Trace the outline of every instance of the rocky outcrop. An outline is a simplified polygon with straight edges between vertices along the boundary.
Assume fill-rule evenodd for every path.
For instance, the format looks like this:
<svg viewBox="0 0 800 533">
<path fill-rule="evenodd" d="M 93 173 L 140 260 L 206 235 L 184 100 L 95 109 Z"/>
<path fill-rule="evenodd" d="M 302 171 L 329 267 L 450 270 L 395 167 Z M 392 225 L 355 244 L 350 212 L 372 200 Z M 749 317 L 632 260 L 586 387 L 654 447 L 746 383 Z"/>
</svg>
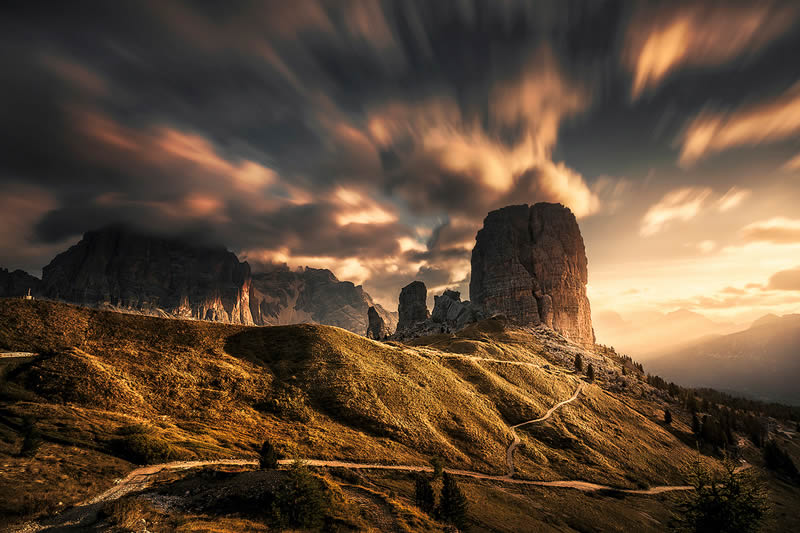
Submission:
<svg viewBox="0 0 800 533">
<path fill-rule="evenodd" d="M 394 328 L 397 323 L 396 315 L 387 311 L 373 300 L 363 288 L 348 281 L 340 281 L 330 270 L 308 268 L 297 270 L 291 270 L 287 268 L 276 268 L 266 272 L 253 274 L 250 301 L 251 313 L 256 324 L 263 325 L 280 325 L 298 323 L 315 323 L 336 326 L 360 334 L 366 334 L 368 327 L 368 309 L 373 306 L 388 328 Z"/>
<path fill-rule="evenodd" d="M 390 331 L 387 327 L 384 320 L 373 305 L 368 308 L 368 325 L 366 335 L 368 338 L 376 340 L 382 340 L 390 334 Z"/>
<path fill-rule="evenodd" d="M 484 221 L 484 226 L 478 233 L 472 255 L 472 268 L 470 291 L 472 302 L 490 314 L 501 314 L 517 324 L 528 325 L 545 324 L 574 342 L 586 345 L 594 344 L 589 300 L 586 295 L 586 286 L 588 279 L 587 261 L 584 244 L 576 219 L 569 209 L 559 204 L 539 203 L 532 206 L 524 205 L 511 206 L 490 212 Z"/>
<path fill-rule="evenodd" d="M 427 320 L 430 317 L 427 306 L 427 290 L 424 283 L 420 281 L 415 281 L 402 288 L 399 296 L 397 332 L 408 331 L 415 329 L 418 324 Z"/>
<path fill-rule="evenodd" d="M 38 295 L 41 280 L 21 270 L 10 271 L 0 267 L 0 297 L 18 297 L 25 296 L 30 289 L 32 295 Z"/>
<path fill-rule="evenodd" d="M 146 313 L 250 325 L 254 324 L 251 314 L 249 301 L 251 278 L 249 264 L 240 262 L 234 254 L 221 247 L 196 246 L 178 239 L 152 236 L 118 226 L 87 232 L 79 243 L 57 256 L 43 270 L 41 293 L 46 297 L 86 305 L 96 305 Z"/>
<path fill-rule="evenodd" d="M 280 325 L 296 323 L 315 323 L 337 326 L 362 335 L 368 330 L 367 311 L 373 305 L 389 329 L 397 324 L 396 314 L 388 312 L 372 300 L 362 287 L 346 281 L 339 281 L 329 270 L 276 268 L 253 275 L 247 262 L 240 262 L 235 254 L 224 249 L 193 244 L 188 241 L 145 234 L 122 226 L 115 226 L 85 234 L 80 242 L 55 258 L 45 269 L 42 282 L 21 271 L 10 272 L 0 269 L 0 296 L 23 296 L 31 287 L 33 294 L 78 304 L 167 317 L 201 319 L 247 325 Z"/>
<path fill-rule="evenodd" d="M 487 318 L 487 316 L 484 310 L 468 301 L 460 301 L 460 292 L 447 289 L 441 296 L 434 296 L 435 305 L 431 317 L 431 321 L 440 325 L 441 332 L 454 332 L 459 330 L 471 323 Z"/>
</svg>

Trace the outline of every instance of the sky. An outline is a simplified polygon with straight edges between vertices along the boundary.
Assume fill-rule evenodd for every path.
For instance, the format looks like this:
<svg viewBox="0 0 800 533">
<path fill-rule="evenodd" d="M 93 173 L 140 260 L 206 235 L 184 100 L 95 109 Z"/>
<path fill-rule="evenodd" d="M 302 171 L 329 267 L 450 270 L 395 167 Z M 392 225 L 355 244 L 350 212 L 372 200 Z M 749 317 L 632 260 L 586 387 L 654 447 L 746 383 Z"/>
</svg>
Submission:
<svg viewBox="0 0 800 533">
<path fill-rule="evenodd" d="M 40 274 L 43 266 L 87 231 L 122 221 L 158 233 L 191 235 L 229 247 L 257 271 L 280 265 L 330 268 L 339 278 L 361 284 L 379 302 L 394 310 L 400 287 L 419 278 L 433 294 L 452 286 L 468 297 L 471 246 L 487 212 L 508 204 L 562 202 L 577 215 L 589 258 L 589 296 L 595 313 L 614 312 L 624 316 L 689 309 L 718 320 L 747 321 L 770 312 L 781 314 L 800 311 L 800 5 L 796 2 L 682 2 L 399 0 L 219 2 L 11 2 L 0 21 L 0 265 Z"/>
</svg>

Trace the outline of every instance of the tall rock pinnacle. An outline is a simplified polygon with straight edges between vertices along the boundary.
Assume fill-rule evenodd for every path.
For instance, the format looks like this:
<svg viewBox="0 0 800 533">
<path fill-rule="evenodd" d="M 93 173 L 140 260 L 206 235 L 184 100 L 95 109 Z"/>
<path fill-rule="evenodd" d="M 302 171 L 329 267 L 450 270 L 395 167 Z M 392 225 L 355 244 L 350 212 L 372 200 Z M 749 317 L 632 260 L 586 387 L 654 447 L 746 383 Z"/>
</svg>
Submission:
<svg viewBox="0 0 800 533">
<path fill-rule="evenodd" d="M 574 342 L 586 345 L 594 343 L 590 306 L 586 293 L 588 274 L 584 243 L 575 217 L 570 210 L 559 204 L 539 203 L 532 206 L 524 205 L 509 206 L 489 213 L 485 219 L 483 228 L 478 232 L 471 262 L 470 296 L 473 303 L 483 307 L 489 314 L 501 314 L 518 324 L 529 325 L 545 324 Z"/>
</svg>

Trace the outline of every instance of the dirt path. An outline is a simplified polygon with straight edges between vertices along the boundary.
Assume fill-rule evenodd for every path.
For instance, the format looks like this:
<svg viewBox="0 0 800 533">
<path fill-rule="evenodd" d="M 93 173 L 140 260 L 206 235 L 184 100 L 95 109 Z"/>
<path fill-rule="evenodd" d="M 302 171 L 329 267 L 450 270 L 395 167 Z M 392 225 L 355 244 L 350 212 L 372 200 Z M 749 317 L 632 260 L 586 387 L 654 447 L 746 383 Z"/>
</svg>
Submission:
<svg viewBox="0 0 800 533">
<path fill-rule="evenodd" d="M 520 427 L 527 425 L 544 421 L 551 417 L 554 412 L 559 408 L 574 401 L 582 391 L 585 384 L 580 382 L 574 394 L 568 399 L 560 402 L 551 408 L 541 417 L 520 423 L 510 427 L 514 435 L 514 440 L 509 446 L 506 453 L 506 461 L 508 468 L 507 478 L 512 478 L 515 472 L 515 468 L 513 462 L 513 453 L 520 443 L 520 438 L 515 430 Z"/>
</svg>

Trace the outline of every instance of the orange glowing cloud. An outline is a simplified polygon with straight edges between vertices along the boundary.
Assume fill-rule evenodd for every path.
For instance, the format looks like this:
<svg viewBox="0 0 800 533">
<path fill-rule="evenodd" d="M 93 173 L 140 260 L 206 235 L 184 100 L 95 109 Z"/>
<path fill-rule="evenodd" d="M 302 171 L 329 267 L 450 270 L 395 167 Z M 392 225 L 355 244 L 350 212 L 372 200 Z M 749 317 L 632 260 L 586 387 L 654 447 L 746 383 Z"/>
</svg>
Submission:
<svg viewBox="0 0 800 533">
<path fill-rule="evenodd" d="M 741 230 L 741 234 L 744 239 L 749 242 L 767 242 L 775 244 L 796 244 L 800 243 L 800 219 L 790 219 L 783 217 L 774 217 L 774 218 L 762 221 L 755 222 L 746 226 Z"/>
<path fill-rule="evenodd" d="M 673 220 L 687 221 L 695 217 L 701 210 L 705 201 L 711 194 L 711 188 L 684 187 L 667 193 L 660 201 L 650 207 L 643 218 L 640 230 L 640 236 L 651 236 L 661 231 Z"/>
<path fill-rule="evenodd" d="M 737 146 L 754 145 L 764 142 L 780 140 L 800 132 L 800 82 L 788 90 L 776 100 L 752 106 L 729 113 L 702 113 L 691 121 L 682 137 L 682 146 L 679 162 L 683 165 L 690 165 L 706 155 Z"/>
<path fill-rule="evenodd" d="M 744 55 L 754 53 L 785 32 L 793 24 L 798 12 L 796 6 L 779 5 L 774 2 L 755 2 L 751 3 L 722 3 L 714 5 L 687 4 L 675 9 L 670 7 L 667 12 L 641 9 L 634 18 L 627 35 L 626 53 L 628 66 L 634 75 L 632 93 L 634 99 L 638 98 L 644 90 L 656 86 L 673 71 L 683 66 L 705 66 L 718 65 Z"/>
</svg>

